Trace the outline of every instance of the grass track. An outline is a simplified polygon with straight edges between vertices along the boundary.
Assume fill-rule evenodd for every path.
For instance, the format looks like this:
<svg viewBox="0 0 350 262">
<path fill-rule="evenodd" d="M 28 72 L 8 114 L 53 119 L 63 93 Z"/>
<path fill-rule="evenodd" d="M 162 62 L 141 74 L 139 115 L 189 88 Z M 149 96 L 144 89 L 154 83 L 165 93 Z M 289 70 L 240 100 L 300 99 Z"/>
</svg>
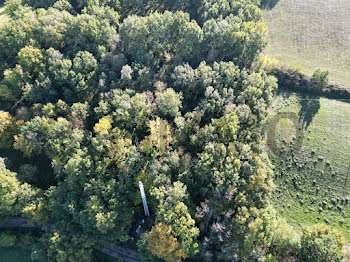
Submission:
<svg viewBox="0 0 350 262">
<path fill-rule="evenodd" d="M 328 223 L 343 233 L 349 243 L 350 241 L 350 132 L 350 102 L 344 102 L 322 98 L 303 96 L 284 92 L 277 97 L 271 118 L 279 112 L 290 112 L 302 121 L 295 126 L 293 122 L 283 117 L 277 121 L 274 139 L 276 147 L 274 153 L 268 148 L 269 156 L 275 168 L 275 181 L 277 188 L 273 197 L 274 204 L 281 215 L 294 224 L 299 226 L 317 223 Z M 302 147 L 292 149 L 297 140 L 296 131 L 298 127 L 303 132 Z"/>
<path fill-rule="evenodd" d="M 14 248 L 0 248 L 0 262 L 29 262 L 31 261 L 30 256 L 30 252 L 28 252 L 22 249 Z"/>
<path fill-rule="evenodd" d="M 96 261 L 101 262 L 123 262 L 123 260 L 118 259 L 104 254 L 97 251 L 94 251 L 94 254 L 96 258 Z"/>
<path fill-rule="evenodd" d="M 283 63 L 298 68 L 303 72 L 310 75 L 318 68 L 328 69 L 330 72 L 330 79 L 346 86 L 350 86 L 350 0 L 279 0 L 276 6 L 270 10 L 264 10 L 264 19 L 269 28 L 270 39 L 270 43 L 266 50 L 267 55 L 277 59 Z"/>
</svg>

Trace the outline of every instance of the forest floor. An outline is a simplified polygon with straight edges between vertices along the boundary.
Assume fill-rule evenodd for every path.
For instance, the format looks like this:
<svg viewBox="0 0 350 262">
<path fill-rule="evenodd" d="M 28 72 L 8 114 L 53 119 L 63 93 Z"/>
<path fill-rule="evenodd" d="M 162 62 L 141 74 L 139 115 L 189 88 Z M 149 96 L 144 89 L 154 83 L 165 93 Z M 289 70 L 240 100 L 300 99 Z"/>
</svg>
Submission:
<svg viewBox="0 0 350 262">
<path fill-rule="evenodd" d="M 350 133 L 350 101 L 341 101 L 286 92 L 281 92 L 275 101 L 266 125 L 267 141 L 267 150 L 274 168 L 276 189 L 274 193 L 273 201 L 279 213 L 296 226 L 309 225 L 316 223 L 326 223 L 333 226 L 343 233 L 349 243 L 350 241 Z"/>
<path fill-rule="evenodd" d="M 264 20 L 267 24 L 269 28 L 270 42 L 266 50 L 267 55 L 274 58 L 307 74 L 312 75 L 317 68 L 326 69 L 330 71 L 330 80 L 334 81 L 346 86 L 350 86 L 350 0 L 279 0 L 271 10 L 264 10 Z"/>
</svg>

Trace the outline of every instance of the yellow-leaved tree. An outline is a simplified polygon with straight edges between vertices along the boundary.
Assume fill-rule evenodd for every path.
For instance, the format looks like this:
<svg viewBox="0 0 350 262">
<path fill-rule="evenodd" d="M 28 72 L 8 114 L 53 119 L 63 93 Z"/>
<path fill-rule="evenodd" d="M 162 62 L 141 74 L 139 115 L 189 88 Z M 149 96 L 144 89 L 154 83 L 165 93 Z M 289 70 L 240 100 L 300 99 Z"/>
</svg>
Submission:
<svg viewBox="0 0 350 262">
<path fill-rule="evenodd" d="M 7 112 L 3 111 L 0 111 L 0 148 L 4 149 L 8 149 L 12 147 L 13 142 L 14 138 L 13 137 L 16 133 L 18 130 L 18 126 L 21 122 L 20 121 L 16 122 L 16 119 Z"/>
<path fill-rule="evenodd" d="M 109 130 L 112 129 L 112 123 L 113 121 L 111 116 L 106 116 L 102 118 L 101 118 L 97 124 L 95 124 L 94 128 L 94 132 L 97 133 L 105 134 L 108 133 Z"/>
<path fill-rule="evenodd" d="M 180 249 L 180 245 L 177 239 L 174 235 L 172 230 L 172 226 L 169 226 L 163 223 L 159 223 L 154 226 L 149 234 L 148 239 L 148 248 L 152 254 L 160 258 L 165 260 L 167 262 L 179 262 L 182 258 L 186 258 L 185 252 Z"/>
<path fill-rule="evenodd" d="M 145 138 L 141 143 L 141 145 L 142 151 L 151 155 L 163 155 L 168 151 L 171 146 L 171 145 L 174 140 L 171 133 L 171 127 L 166 120 L 160 119 L 162 118 L 157 117 L 156 120 L 152 120 L 148 123 L 150 135 Z"/>
</svg>

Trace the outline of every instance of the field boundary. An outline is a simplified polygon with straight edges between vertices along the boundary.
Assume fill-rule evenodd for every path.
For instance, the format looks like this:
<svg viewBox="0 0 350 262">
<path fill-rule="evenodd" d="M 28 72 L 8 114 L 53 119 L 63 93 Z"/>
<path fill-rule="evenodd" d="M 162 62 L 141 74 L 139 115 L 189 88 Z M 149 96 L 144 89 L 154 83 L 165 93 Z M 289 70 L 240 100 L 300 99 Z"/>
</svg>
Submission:
<svg viewBox="0 0 350 262">
<path fill-rule="evenodd" d="M 336 99 L 350 99 L 350 87 L 344 86 L 334 82 L 330 82 L 325 88 L 316 88 L 314 83 L 311 77 L 295 69 L 282 65 L 284 66 L 276 66 L 269 70 L 268 71 L 276 77 L 278 81 L 278 87 L 282 89 L 286 89 L 297 92 L 305 92 L 311 94 L 323 96 L 327 98 Z"/>
</svg>

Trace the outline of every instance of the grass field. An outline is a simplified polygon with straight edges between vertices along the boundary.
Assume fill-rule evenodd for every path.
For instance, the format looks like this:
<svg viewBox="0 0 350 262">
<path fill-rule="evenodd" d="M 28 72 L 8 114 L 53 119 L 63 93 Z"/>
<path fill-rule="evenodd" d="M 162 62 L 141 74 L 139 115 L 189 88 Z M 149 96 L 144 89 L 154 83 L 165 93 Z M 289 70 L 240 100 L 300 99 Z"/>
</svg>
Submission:
<svg viewBox="0 0 350 262">
<path fill-rule="evenodd" d="M 350 102 L 345 102 L 288 93 L 283 93 L 278 96 L 267 126 L 268 139 L 267 148 L 271 160 L 275 168 L 275 181 L 277 188 L 274 194 L 273 201 L 279 213 L 292 223 L 299 226 L 317 223 L 327 223 L 333 226 L 343 233 L 349 243 L 350 241 L 350 107 Z"/>
<path fill-rule="evenodd" d="M 31 261 L 30 256 L 30 252 L 27 252 L 26 250 L 15 248 L 0 248 L 0 262 L 29 262 Z"/>
<path fill-rule="evenodd" d="M 279 0 L 277 4 L 270 10 L 264 10 L 264 19 L 269 28 L 270 39 L 270 43 L 266 50 L 267 55 L 277 59 L 283 63 L 297 68 L 310 75 L 318 68 L 328 69 L 330 73 L 330 79 L 346 86 L 350 86 L 350 0 Z"/>
</svg>

